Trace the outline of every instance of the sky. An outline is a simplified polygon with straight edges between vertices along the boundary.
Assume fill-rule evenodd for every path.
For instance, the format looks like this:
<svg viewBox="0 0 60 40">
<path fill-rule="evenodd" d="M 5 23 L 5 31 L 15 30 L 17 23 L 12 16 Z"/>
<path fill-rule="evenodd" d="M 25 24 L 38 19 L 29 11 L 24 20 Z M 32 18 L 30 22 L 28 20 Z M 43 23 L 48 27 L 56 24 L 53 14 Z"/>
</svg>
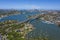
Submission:
<svg viewBox="0 0 60 40">
<path fill-rule="evenodd" d="M 0 0 L 0 9 L 55 9 L 60 10 L 60 0 Z"/>
</svg>

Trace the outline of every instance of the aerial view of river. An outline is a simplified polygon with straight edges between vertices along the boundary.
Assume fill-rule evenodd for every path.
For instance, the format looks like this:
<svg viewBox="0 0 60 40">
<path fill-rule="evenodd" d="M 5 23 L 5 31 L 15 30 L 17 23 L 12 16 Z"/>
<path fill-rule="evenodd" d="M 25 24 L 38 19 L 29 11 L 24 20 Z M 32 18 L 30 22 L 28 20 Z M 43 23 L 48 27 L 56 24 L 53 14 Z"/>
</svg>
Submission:
<svg viewBox="0 0 60 40">
<path fill-rule="evenodd" d="M 48 37 L 49 40 L 59 40 L 60 38 L 60 29 L 57 25 L 53 24 L 50 24 L 44 23 L 40 20 L 38 19 L 36 19 L 30 22 L 35 28 L 33 31 L 29 32 L 26 36 L 30 38 L 31 37 L 36 37 L 40 36 L 44 37 Z M 23 21 L 27 19 L 28 17 L 26 16 L 31 15 L 39 14 L 40 13 L 36 13 L 32 12 L 33 13 L 29 13 L 17 15 L 13 15 L 1 18 L 0 21 L 10 20 L 14 20 Z"/>
</svg>

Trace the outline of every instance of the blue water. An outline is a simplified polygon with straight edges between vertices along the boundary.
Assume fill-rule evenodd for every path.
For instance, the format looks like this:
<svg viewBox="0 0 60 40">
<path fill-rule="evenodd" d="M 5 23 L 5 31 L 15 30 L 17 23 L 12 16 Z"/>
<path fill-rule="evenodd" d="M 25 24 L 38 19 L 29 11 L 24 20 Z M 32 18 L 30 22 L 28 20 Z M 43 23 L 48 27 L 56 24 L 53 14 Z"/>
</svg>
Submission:
<svg viewBox="0 0 60 40">
<path fill-rule="evenodd" d="M 27 13 L 23 14 L 13 15 L 5 17 L 4 16 L 1 20 L 0 18 L 0 22 L 3 21 L 8 20 L 12 20 L 23 21 L 27 19 L 28 17 L 26 16 L 30 16 L 35 15 L 40 13 L 37 12 L 33 12 L 31 13 Z"/>
<path fill-rule="evenodd" d="M 33 38 L 36 37 L 43 35 L 41 36 L 45 37 L 48 37 L 49 40 L 60 40 L 60 29 L 57 25 L 53 24 L 49 24 L 43 23 L 39 20 L 40 21 L 35 20 L 30 23 L 33 24 L 36 29 L 31 32 L 27 35 L 30 39 L 31 35 Z"/>
<path fill-rule="evenodd" d="M 42 20 L 38 20 L 36 19 L 32 21 L 31 20 L 31 24 L 36 28 L 31 32 L 27 34 L 29 35 L 27 35 L 30 39 L 31 35 L 33 37 L 44 36 L 48 37 L 49 40 L 60 40 L 60 29 L 57 25 L 53 24 L 47 24 L 40 21 Z M 17 15 L 13 15 L 6 17 L 5 17 L 1 19 L 0 18 L 0 23 L 1 21 L 10 20 L 14 20 L 23 21 L 27 19 L 28 17 L 26 16 L 38 14 L 40 13 L 33 12 L 31 13 L 21 14 Z"/>
</svg>

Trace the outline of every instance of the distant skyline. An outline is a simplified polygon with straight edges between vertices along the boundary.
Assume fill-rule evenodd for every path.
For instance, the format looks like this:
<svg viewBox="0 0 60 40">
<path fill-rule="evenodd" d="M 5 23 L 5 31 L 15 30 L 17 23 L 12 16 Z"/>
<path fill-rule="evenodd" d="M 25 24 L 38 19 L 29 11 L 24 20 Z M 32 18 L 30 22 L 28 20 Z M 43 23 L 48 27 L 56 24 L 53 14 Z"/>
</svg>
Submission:
<svg viewBox="0 0 60 40">
<path fill-rule="evenodd" d="M 52 9 L 55 10 L 53 9 L 60 10 L 60 0 L 0 0 L 0 9 Z"/>
</svg>

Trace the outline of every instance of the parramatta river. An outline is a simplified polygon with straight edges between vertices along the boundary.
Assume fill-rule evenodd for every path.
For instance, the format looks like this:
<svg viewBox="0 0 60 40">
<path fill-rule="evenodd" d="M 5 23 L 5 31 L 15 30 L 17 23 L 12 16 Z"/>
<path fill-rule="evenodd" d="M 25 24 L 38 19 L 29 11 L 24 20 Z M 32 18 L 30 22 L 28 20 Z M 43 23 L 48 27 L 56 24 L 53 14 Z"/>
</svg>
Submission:
<svg viewBox="0 0 60 40">
<path fill-rule="evenodd" d="M 35 28 L 33 31 L 30 32 L 26 35 L 26 37 L 31 38 L 31 37 L 38 37 L 38 36 L 48 37 L 49 40 L 60 40 L 60 28 L 57 25 L 54 24 L 49 24 L 42 22 L 42 20 L 39 19 L 31 19 L 32 21 L 30 22 Z M 26 13 L 24 14 L 11 15 L 11 16 L 3 17 L 3 18 L 0 18 L 0 23 L 1 21 L 5 21 L 5 20 L 16 20 L 20 22 L 26 20 L 28 18 L 27 16 L 29 16 L 29 15 L 32 16 L 33 15 L 39 14 L 38 12 Z M 40 13 L 41 14 L 41 13 Z"/>
</svg>

